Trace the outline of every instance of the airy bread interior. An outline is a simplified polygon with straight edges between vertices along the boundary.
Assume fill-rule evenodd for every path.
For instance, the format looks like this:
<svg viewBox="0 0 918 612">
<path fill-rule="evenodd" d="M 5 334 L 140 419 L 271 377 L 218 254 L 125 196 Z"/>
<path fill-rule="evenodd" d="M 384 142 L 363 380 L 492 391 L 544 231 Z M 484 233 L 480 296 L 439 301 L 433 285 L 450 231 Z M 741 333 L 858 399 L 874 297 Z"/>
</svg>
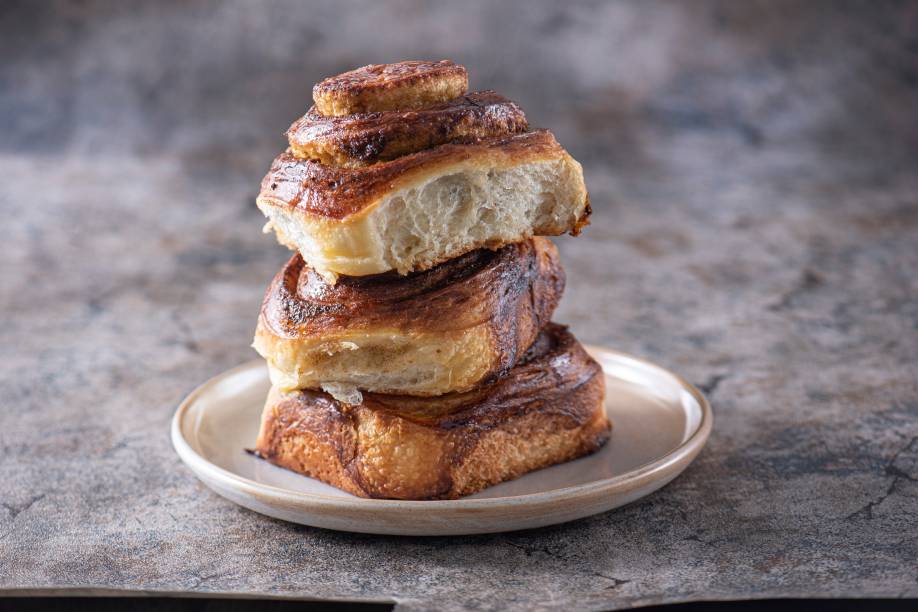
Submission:
<svg viewBox="0 0 918 612">
<path fill-rule="evenodd" d="M 272 384 L 281 389 L 319 388 L 324 383 L 336 383 L 349 388 L 378 391 L 397 391 L 421 395 L 433 395 L 447 391 L 454 386 L 467 387 L 481 379 L 492 366 L 493 347 L 497 344 L 486 327 L 475 327 L 450 334 L 420 334 L 406 336 L 397 330 L 375 330 L 371 333 L 356 331 L 349 334 L 345 329 L 333 339 L 325 338 L 316 342 L 303 342 L 294 346 L 258 341 L 263 336 L 256 336 L 256 348 L 266 356 Z M 283 348 L 291 349 L 285 354 Z"/>
<path fill-rule="evenodd" d="M 346 223 L 311 217 L 292 207 L 277 206 L 263 200 L 259 203 L 282 243 L 298 250 L 317 271 L 332 282 L 338 274 L 358 276 L 379 273 L 394 269 L 403 274 L 432 267 L 438 263 L 476 248 L 495 248 L 536 235 L 557 235 L 576 228 L 588 212 L 580 165 L 565 154 L 557 159 L 529 161 L 507 167 L 490 168 L 476 164 L 459 164 L 428 176 L 423 180 L 387 194 L 366 214 Z"/>
</svg>

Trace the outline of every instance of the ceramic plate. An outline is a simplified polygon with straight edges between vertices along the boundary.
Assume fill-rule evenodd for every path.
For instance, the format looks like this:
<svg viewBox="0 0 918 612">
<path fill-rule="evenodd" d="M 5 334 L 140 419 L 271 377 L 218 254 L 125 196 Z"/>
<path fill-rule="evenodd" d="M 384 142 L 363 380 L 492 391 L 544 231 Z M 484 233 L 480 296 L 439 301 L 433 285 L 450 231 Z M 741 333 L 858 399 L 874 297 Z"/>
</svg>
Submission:
<svg viewBox="0 0 918 612">
<path fill-rule="evenodd" d="M 288 521 L 331 529 L 378 534 L 437 535 L 486 533 L 533 528 L 573 520 L 620 507 L 658 490 L 681 473 L 702 449 L 712 428 L 711 406 L 696 388 L 672 373 L 645 361 L 606 349 L 586 347 L 602 365 L 606 378 L 606 409 L 614 425 L 610 441 L 598 453 L 571 462 L 537 471 L 458 500 L 438 501 L 375 500 L 359 498 L 312 479 L 272 465 L 244 452 L 255 443 L 262 406 L 270 385 L 264 361 L 254 361 L 222 373 L 193 391 L 178 408 L 172 423 L 172 442 L 180 457 L 205 484 L 225 498 L 257 512 Z"/>
</svg>

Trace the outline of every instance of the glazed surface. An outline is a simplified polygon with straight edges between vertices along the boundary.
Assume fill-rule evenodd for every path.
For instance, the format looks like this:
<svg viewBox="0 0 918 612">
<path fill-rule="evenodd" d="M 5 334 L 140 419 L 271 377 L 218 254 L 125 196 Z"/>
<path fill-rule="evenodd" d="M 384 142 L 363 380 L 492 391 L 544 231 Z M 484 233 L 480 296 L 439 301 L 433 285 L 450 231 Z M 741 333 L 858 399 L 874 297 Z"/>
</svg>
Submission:
<svg viewBox="0 0 918 612">
<path fill-rule="evenodd" d="M 272 333 L 289 338 L 303 337 L 341 328 L 360 329 L 382 324 L 404 330 L 449 331 L 493 320 L 512 326 L 513 321 L 507 320 L 518 308 L 521 299 L 543 314 L 553 311 L 564 289 L 565 279 L 555 247 L 547 238 L 535 238 L 494 251 L 480 249 L 450 260 L 429 270 L 403 276 L 393 272 L 363 277 L 340 277 L 336 284 L 331 285 L 306 264 L 299 255 L 294 255 L 272 281 L 263 302 L 260 320 Z"/>
</svg>

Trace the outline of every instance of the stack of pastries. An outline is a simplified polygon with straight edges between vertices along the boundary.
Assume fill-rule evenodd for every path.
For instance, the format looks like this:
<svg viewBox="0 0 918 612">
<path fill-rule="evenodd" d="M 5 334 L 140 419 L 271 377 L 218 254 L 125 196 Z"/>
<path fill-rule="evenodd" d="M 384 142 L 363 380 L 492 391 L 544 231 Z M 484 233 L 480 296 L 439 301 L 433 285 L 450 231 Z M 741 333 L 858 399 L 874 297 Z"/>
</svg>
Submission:
<svg viewBox="0 0 918 612">
<path fill-rule="evenodd" d="M 603 407 L 604 385 L 601 369 L 564 326 L 550 322 L 566 283 L 556 248 L 546 236 L 578 232 L 588 221 L 590 208 L 580 166 L 546 130 L 530 130 L 521 108 L 493 91 L 469 92 L 466 68 L 447 60 L 366 66 L 322 81 L 313 88 L 314 106 L 288 130 L 289 148 L 276 159 L 262 183 L 257 202 L 279 241 L 297 252 L 276 275 L 265 296 L 253 346 L 267 360 L 272 383 L 255 449 L 259 457 L 363 497 L 407 499 L 455 499 L 534 470 L 592 453 L 608 441 L 610 426 Z"/>
</svg>

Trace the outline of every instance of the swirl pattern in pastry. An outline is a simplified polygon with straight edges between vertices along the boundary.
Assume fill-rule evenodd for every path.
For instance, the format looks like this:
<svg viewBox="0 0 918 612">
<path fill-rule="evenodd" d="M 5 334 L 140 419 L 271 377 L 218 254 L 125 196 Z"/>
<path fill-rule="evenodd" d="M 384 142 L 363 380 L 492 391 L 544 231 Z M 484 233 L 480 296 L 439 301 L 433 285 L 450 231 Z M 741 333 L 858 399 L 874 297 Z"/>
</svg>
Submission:
<svg viewBox="0 0 918 612">
<path fill-rule="evenodd" d="M 298 158 L 316 160 L 328 166 L 362 166 L 381 161 L 388 161 L 401 156 L 448 143 L 472 142 L 479 139 L 525 132 L 528 126 L 524 113 L 516 104 L 492 91 L 470 93 L 431 107 L 408 111 L 390 111 L 339 116 L 325 116 L 314 107 L 292 124 L 287 133 L 291 153 Z"/>
<path fill-rule="evenodd" d="M 603 408 L 604 380 L 601 368 L 563 326 L 549 323 L 523 359 L 505 377 L 470 391 L 429 398 L 368 394 L 356 405 L 343 404 L 324 392 L 304 390 L 287 393 L 273 387 L 265 407 L 256 448 L 258 455 L 277 465 L 323 481 L 360 497 L 414 499 L 457 498 L 534 470 L 596 452 L 608 439 L 611 426 Z"/>
<path fill-rule="evenodd" d="M 561 297 L 565 280 L 555 247 L 547 238 L 536 238 L 495 250 L 476 250 L 421 273 L 403 276 L 392 273 L 363 277 L 344 277 L 332 286 L 295 255 L 274 279 L 265 296 L 256 332 L 254 347 L 268 362 L 273 384 L 283 389 L 320 387 L 427 396 L 467 390 L 506 373 L 534 341 L 540 328 L 548 322 Z"/>
</svg>

